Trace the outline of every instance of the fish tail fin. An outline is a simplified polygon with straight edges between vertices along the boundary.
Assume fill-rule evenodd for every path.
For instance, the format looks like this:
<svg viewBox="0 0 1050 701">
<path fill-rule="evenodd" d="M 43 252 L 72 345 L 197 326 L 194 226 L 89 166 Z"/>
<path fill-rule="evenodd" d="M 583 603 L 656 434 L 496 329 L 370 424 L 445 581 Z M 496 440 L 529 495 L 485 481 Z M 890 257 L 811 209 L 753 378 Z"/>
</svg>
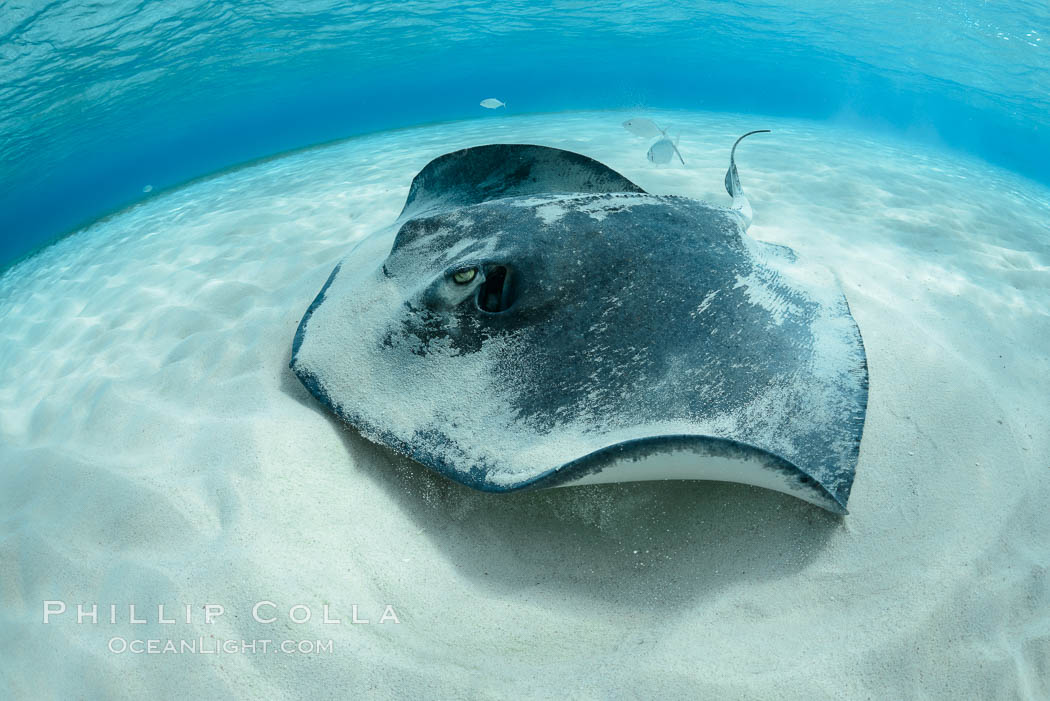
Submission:
<svg viewBox="0 0 1050 701">
<path fill-rule="evenodd" d="M 770 133 L 768 129 L 749 131 L 738 138 L 732 147 L 730 161 L 730 165 L 725 177 L 725 185 L 727 192 L 733 197 L 732 209 L 738 212 L 743 220 L 745 230 L 750 226 L 753 216 L 753 212 L 750 204 L 742 189 L 735 161 L 735 151 L 740 142 L 748 136 L 758 133 Z"/>
</svg>

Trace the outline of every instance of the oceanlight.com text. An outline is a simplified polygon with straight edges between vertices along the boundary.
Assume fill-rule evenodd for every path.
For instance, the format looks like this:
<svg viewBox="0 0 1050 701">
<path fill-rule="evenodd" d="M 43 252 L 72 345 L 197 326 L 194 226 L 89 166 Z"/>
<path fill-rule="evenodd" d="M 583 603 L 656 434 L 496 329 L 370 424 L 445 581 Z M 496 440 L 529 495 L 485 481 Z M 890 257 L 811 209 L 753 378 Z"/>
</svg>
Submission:
<svg viewBox="0 0 1050 701">
<path fill-rule="evenodd" d="M 116 654 L 267 654 L 331 654 L 334 650 L 333 640 L 282 640 L 278 641 L 267 639 L 249 640 L 204 638 L 188 639 L 129 639 L 118 636 L 110 639 L 107 646 L 109 652 Z"/>
</svg>

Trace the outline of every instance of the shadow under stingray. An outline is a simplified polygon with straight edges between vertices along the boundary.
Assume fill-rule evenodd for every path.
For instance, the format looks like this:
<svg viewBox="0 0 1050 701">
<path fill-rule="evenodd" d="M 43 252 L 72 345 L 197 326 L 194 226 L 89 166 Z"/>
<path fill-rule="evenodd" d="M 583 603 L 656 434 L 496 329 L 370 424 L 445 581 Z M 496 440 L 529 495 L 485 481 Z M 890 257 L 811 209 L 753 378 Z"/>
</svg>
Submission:
<svg viewBox="0 0 1050 701">
<path fill-rule="evenodd" d="M 385 490 L 459 573 L 500 597 L 529 599 L 533 593 L 547 598 L 595 600 L 636 613 L 655 612 L 668 606 L 683 605 L 743 581 L 761 581 L 788 576 L 804 569 L 837 529 L 844 528 L 842 518 L 784 494 L 745 485 L 705 481 L 658 481 L 586 486 L 497 494 L 480 492 L 454 482 L 385 447 L 367 440 L 316 402 L 287 366 L 281 377 L 281 391 L 330 420 L 343 440 L 352 469 Z"/>
</svg>

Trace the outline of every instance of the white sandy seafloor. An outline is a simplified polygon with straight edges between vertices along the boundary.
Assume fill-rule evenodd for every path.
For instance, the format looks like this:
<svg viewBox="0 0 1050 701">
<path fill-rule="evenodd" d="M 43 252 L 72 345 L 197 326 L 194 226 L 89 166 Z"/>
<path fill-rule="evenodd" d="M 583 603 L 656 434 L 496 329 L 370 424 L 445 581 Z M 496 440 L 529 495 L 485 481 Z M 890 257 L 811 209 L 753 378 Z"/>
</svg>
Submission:
<svg viewBox="0 0 1050 701">
<path fill-rule="evenodd" d="M 0 695 L 6 698 L 581 697 L 822 698 L 1047 698 L 1050 681 L 1050 190 L 964 157 L 814 124 L 735 115 L 590 113 L 489 119 L 373 135 L 247 167 L 156 196 L 52 246 L 0 277 Z M 576 150 L 605 162 L 649 190 L 728 203 L 721 183 L 734 136 L 757 127 L 774 129 L 740 145 L 739 172 L 756 211 L 751 234 L 827 264 L 840 279 L 866 343 L 871 381 L 867 423 L 848 516 L 840 518 L 782 494 L 734 484 L 687 482 L 598 486 L 499 496 L 472 492 L 369 443 L 327 416 L 287 369 L 293 332 L 307 306 L 352 242 L 397 217 L 412 177 L 430 158 L 464 146 L 501 141 L 542 143 Z M 333 640 L 332 653 L 115 654 L 110 640 L 176 640 Z M 644 157 L 649 144 L 619 127 L 630 116 L 653 116 L 680 132 L 685 166 L 653 167 Z M 75 604 L 100 604 L 99 624 L 76 623 Z M 276 623 L 252 621 L 253 603 L 277 603 Z M 67 601 L 70 611 L 43 624 L 43 601 Z M 313 612 L 308 623 L 290 623 L 288 608 L 302 604 Z M 226 612 L 209 625 L 203 622 L 204 604 L 223 605 Z M 179 623 L 158 623 L 157 604 L 165 604 Z M 401 624 L 377 622 L 390 604 Z M 129 623 L 128 603 L 149 623 Z M 324 604 L 341 625 L 320 622 Z M 368 624 L 349 623 L 353 604 Z"/>
</svg>

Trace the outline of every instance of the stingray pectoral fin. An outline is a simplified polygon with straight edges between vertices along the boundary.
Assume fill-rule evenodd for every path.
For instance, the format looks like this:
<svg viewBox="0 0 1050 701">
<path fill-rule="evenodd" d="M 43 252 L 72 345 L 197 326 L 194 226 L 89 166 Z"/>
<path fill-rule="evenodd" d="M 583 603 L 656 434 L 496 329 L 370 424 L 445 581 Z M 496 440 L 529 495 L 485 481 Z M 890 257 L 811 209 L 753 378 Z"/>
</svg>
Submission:
<svg viewBox="0 0 1050 701">
<path fill-rule="evenodd" d="M 846 508 L 825 485 L 788 460 L 764 450 L 735 440 L 703 436 L 671 435 L 649 437 L 626 441 L 603 448 L 564 465 L 528 485 L 533 488 L 657 480 L 705 480 L 733 482 L 756 486 L 788 494 L 838 514 L 847 514 Z"/>
<path fill-rule="evenodd" d="M 734 144 L 731 151 L 730 165 L 725 177 L 725 186 L 727 191 L 733 198 L 732 209 L 738 212 L 743 220 L 745 230 L 750 226 L 753 216 L 753 212 L 750 204 L 742 189 L 735 161 L 735 151 L 740 142 L 748 136 L 758 133 L 769 133 L 771 130 L 754 130 L 739 137 Z"/>
<path fill-rule="evenodd" d="M 557 148 L 523 144 L 493 144 L 464 149 L 446 154 L 431 161 L 413 179 L 407 199 L 399 219 L 404 220 L 447 209 L 477 204 L 500 198 L 553 193 L 645 193 L 642 189 L 609 167 L 583 155 Z"/>
</svg>

